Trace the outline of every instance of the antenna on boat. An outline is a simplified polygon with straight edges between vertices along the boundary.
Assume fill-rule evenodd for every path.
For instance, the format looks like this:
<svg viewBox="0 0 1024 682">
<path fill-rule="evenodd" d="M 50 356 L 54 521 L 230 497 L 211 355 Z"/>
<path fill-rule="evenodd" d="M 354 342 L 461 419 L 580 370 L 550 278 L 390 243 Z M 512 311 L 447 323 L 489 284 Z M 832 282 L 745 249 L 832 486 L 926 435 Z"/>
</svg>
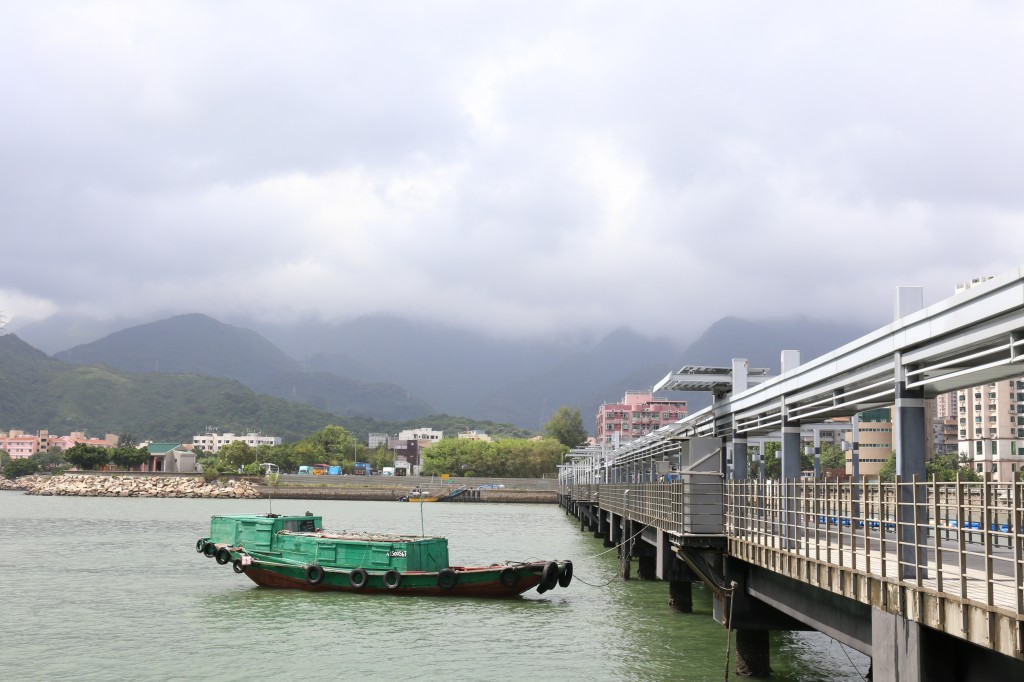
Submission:
<svg viewBox="0 0 1024 682">
<path fill-rule="evenodd" d="M 425 537 L 424 523 L 423 508 L 423 504 L 424 502 L 421 496 L 420 503 L 421 529 L 421 537 Z"/>
</svg>

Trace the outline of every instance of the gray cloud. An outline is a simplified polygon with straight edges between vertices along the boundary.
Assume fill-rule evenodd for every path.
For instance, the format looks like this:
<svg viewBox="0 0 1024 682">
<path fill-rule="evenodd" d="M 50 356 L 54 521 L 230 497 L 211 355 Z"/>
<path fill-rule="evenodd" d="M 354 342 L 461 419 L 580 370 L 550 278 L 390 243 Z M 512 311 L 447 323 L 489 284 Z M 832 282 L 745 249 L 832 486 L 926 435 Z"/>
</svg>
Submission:
<svg viewBox="0 0 1024 682">
<path fill-rule="evenodd" d="M 5 94 L 5 124 L 0 127 L 0 212 L 7 256 L 0 280 L 0 310 L 17 321 L 68 311 L 113 317 L 164 311 L 339 319 L 376 311 L 423 317 L 514 335 L 606 330 L 626 324 L 645 332 L 685 337 L 726 314 L 755 316 L 803 314 L 883 324 L 897 285 L 924 285 L 929 303 L 950 295 L 955 282 L 1016 267 L 1024 250 L 1024 93 L 1017 82 L 1024 69 L 1024 11 L 1012 3 L 865 3 L 835 8 L 811 2 L 761 8 L 737 3 L 401 3 L 370 7 L 336 3 L 10 3 L 0 33 L 0 82 Z"/>
</svg>

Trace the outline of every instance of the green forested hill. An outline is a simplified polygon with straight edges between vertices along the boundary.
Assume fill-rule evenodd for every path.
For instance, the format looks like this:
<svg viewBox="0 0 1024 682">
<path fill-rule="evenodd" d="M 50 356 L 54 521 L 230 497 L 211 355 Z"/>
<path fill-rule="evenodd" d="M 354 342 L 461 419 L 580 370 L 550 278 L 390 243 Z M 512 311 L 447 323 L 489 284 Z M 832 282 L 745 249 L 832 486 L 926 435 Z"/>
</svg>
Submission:
<svg viewBox="0 0 1024 682">
<path fill-rule="evenodd" d="M 101 366 L 72 366 L 49 357 L 11 334 L 0 336 L 0 430 L 19 428 L 31 433 L 44 428 L 59 436 L 74 431 L 85 431 L 92 436 L 129 433 L 141 440 L 190 442 L 193 435 L 208 428 L 239 433 L 254 430 L 293 441 L 333 424 L 345 427 L 364 442 L 369 431 L 395 433 L 400 429 L 424 426 L 446 430 L 479 428 L 495 435 L 525 435 L 514 427 L 445 416 L 424 417 L 406 422 L 381 421 L 368 418 L 341 416 L 288 400 L 257 394 L 237 381 L 189 374 L 120 372 Z"/>
<path fill-rule="evenodd" d="M 322 371 L 313 371 L 292 359 L 256 332 L 223 323 L 201 314 L 186 314 L 118 331 L 96 341 L 55 354 L 55 359 L 74 365 L 104 365 L 124 372 L 141 373 L 163 372 L 192 374 L 236 380 L 256 392 L 306 404 L 328 412 L 400 420 L 428 414 L 435 410 L 403 388 L 391 382 L 362 382 Z"/>
</svg>

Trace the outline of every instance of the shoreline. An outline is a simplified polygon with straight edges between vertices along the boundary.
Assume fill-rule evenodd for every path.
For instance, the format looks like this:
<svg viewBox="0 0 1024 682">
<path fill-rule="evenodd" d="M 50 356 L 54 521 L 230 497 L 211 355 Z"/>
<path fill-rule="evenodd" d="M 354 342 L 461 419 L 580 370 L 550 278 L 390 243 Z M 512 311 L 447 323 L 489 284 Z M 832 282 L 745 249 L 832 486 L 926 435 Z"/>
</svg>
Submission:
<svg viewBox="0 0 1024 682">
<path fill-rule="evenodd" d="M 286 483 L 270 486 L 258 479 L 233 477 L 208 484 L 197 476 L 149 476 L 130 473 L 123 475 L 104 473 L 75 473 L 56 476 L 42 475 L 27 476 L 11 481 L 0 479 L 0 490 L 20 491 L 29 495 L 53 496 L 118 497 L 277 499 L 396 501 L 406 498 L 420 485 L 368 485 L 363 482 L 340 481 L 315 485 Z M 558 504 L 557 491 L 525 487 L 494 489 L 470 489 L 449 502 L 468 503 L 503 503 Z M 444 488 L 454 488 L 459 486 L 449 485 Z M 443 490 L 435 486 L 431 490 Z"/>
</svg>

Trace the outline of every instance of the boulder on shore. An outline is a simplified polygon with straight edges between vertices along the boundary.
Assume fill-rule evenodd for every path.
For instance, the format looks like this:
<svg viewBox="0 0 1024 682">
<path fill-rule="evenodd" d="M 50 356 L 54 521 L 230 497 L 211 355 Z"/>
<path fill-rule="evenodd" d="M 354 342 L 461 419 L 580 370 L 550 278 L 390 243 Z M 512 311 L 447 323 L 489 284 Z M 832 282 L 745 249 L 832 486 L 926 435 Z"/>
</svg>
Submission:
<svg viewBox="0 0 1024 682">
<path fill-rule="evenodd" d="M 23 490 L 26 494 L 51 496 L 166 497 L 252 499 L 261 497 L 260 491 L 249 481 L 231 480 L 209 484 L 200 478 L 188 477 L 107 476 L 99 475 L 74 475 L 44 476 L 36 475 L 22 477 L 13 481 L 0 481 L 0 490 Z"/>
</svg>

